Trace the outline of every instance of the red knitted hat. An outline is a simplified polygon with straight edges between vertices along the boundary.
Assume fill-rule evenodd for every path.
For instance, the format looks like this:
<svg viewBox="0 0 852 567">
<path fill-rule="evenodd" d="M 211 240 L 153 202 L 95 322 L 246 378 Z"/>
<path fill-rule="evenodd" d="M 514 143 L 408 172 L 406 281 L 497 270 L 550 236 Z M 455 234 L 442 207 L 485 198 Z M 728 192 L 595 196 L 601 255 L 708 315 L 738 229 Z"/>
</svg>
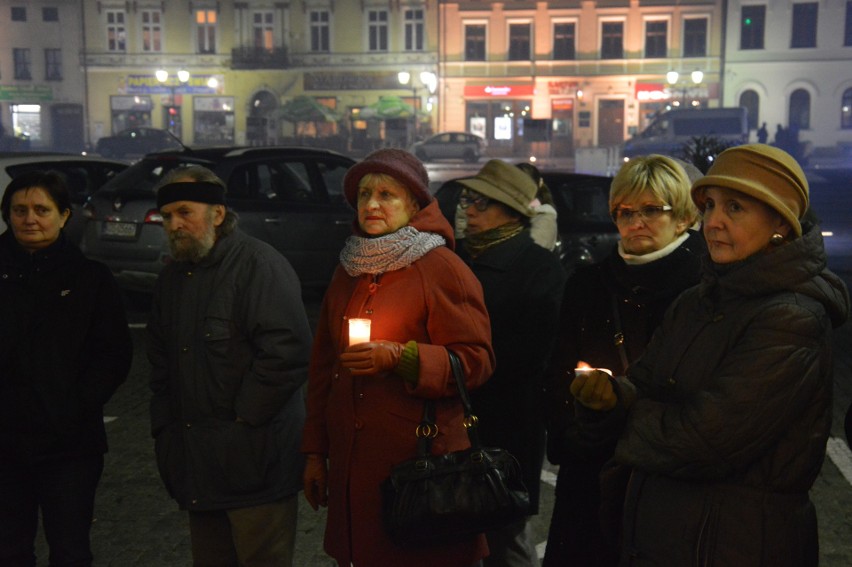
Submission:
<svg viewBox="0 0 852 567">
<path fill-rule="evenodd" d="M 344 188 L 346 199 L 353 207 L 357 209 L 357 198 L 359 181 L 367 174 L 374 173 L 380 173 L 388 175 L 398 181 L 409 190 L 421 207 L 425 207 L 433 200 L 429 190 L 429 180 L 427 171 L 421 162 L 412 154 L 404 150 L 391 148 L 374 151 L 348 170 L 344 180 Z"/>
</svg>

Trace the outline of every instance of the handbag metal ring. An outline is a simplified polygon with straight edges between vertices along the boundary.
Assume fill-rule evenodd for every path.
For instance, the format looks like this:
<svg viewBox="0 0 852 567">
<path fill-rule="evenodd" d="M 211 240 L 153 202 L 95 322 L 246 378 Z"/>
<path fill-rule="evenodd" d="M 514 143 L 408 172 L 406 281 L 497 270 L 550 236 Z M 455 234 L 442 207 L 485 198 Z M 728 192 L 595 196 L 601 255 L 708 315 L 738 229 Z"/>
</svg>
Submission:
<svg viewBox="0 0 852 567">
<path fill-rule="evenodd" d="M 415 431 L 416 437 L 421 438 L 431 438 L 433 439 L 437 437 L 439 429 L 436 424 L 424 424 L 422 423 L 417 426 Z"/>
<path fill-rule="evenodd" d="M 475 415 L 471 415 L 464 418 L 463 424 L 466 429 L 470 429 L 472 427 L 476 427 L 478 424 L 478 417 Z"/>
</svg>

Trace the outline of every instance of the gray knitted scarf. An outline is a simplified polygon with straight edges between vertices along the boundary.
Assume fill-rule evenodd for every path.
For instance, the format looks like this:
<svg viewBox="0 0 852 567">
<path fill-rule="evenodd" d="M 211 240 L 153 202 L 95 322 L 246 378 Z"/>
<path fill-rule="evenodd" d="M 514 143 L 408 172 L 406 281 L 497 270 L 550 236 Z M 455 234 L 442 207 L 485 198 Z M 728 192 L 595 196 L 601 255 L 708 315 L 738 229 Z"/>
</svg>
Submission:
<svg viewBox="0 0 852 567">
<path fill-rule="evenodd" d="M 350 276 L 356 277 L 362 274 L 378 274 L 392 271 L 407 267 L 433 249 L 446 244 L 446 240 L 437 233 L 421 232 L 410 226 L 406 226 L 394 232 L 380 237 L 367 238 L 353 235 L 348 238 L 340 254 L 340 260 L 343 267 Z"/>
</svg>

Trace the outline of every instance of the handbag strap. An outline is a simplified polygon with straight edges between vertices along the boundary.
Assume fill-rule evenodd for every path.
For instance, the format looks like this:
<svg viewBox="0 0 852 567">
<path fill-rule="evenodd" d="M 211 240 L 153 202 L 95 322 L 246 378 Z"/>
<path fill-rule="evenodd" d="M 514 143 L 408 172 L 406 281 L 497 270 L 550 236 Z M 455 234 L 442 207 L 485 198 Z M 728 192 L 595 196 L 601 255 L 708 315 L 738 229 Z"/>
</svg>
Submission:
<svg viewBox="0 0 852 567">
<path fill-rule="evenodd" d="M 465 384 L 463 368 L 457 355 L 447 348 L 450 364 L 464 412 L 464 425 L 470 441 L 472 449 L 477 450 L 481 448 L 477 430 L 478 418 L 473 414 L 470 398 Z M 425 400 L 421 421 L 416 430 L 416 436 L 418 440 L 418 455 L 424 457 L 429 455 L 431 450 L 431 441 L 438 435 L 438 427 L 435 422 L 435 400 Z"/>
</svg>

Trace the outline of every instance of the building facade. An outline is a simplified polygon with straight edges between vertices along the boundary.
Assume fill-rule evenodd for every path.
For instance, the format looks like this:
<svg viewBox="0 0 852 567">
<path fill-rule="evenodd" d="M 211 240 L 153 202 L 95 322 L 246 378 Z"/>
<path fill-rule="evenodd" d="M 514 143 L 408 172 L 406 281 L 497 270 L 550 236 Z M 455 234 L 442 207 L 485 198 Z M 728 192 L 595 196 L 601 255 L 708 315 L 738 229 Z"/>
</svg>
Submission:
<svg viewBox="0 0 852 567">
<path fill-rule="evenodd" d="M 50 148 L 65 151 L 81 151 L 85 145 L 85 75 L 80 72 L 79 56 L 84 50 L 79 0 L 60 0 L 19 2 L 0 0 L 0 122 L 2 138 L 0 149 Z"/>
<path fill-rule="evenodd" d="M 797 1 L 783 0 L 743 1 L 729 0 L 727 8 L 724 85 L 724 102 L 726 106 L 746 106 L 754 129 L 766 122 L 770 142 L 774 142 L 779 125 L 802 143 L 805 154 L 812 149 L 852 143 L 852 1 L 844 0 Z"/>
<path fill-rule="evenodd" d="M 296 0 L 289 2 L 258 1 L 100 1 L 84 0 L 87 5 L 85 26 L 87 41 L 84 62 L 89 84 L 92 140 L 138 124 L 170 129 L 187 144 L 273 144 L 296 140 L 307 143 L 318 138 L 340 150 L 367 149 L 380 143 L 406 144 L 419 126 L 421 132 L 429 129 L 430 89 L 419 80 L 422 72 L 434 73 L 437 59 L 435 30 L 436 0 Z M 285 113 L 288 102 L 305 95 L 329 109 L 322 120 Z M 409 72 L 409 84 L 400 83 L 399 71 Z"/>
</svg>

